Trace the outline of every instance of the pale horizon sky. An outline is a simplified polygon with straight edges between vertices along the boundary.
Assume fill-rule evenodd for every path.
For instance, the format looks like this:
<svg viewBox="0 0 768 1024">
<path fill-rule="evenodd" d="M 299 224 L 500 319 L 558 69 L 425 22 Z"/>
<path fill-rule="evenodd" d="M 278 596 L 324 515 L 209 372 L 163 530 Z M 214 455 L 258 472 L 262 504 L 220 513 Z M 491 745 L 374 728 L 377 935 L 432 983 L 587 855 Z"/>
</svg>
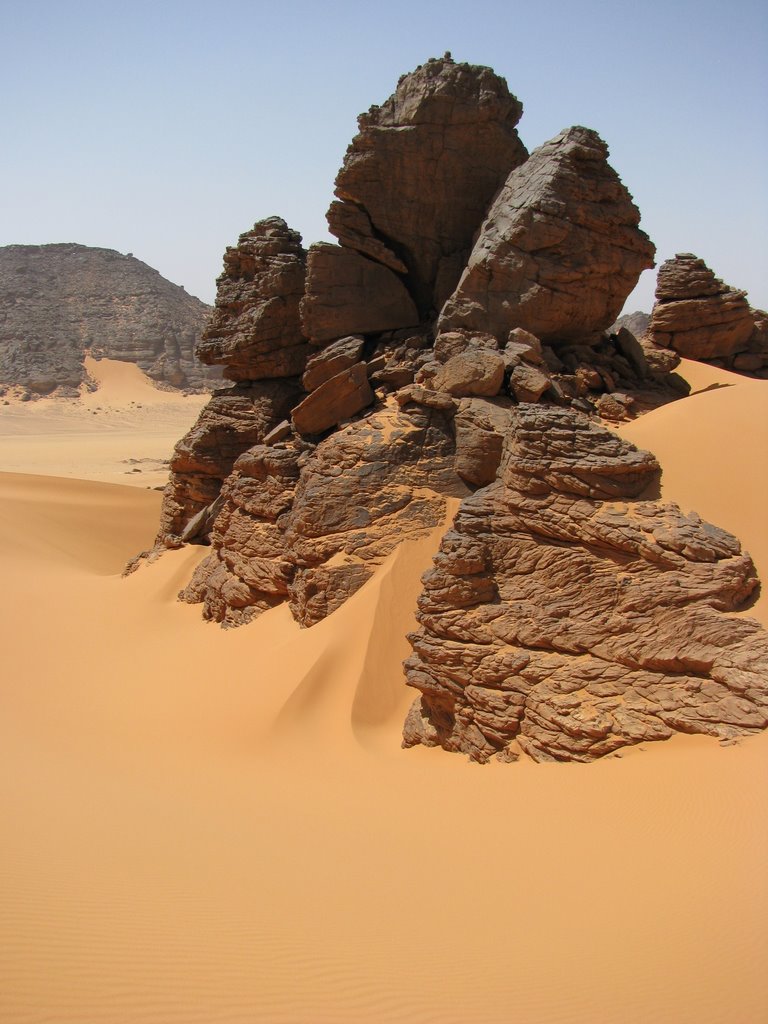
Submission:
<svg viewBox="0 0 768 1024">
<path fill-rule="evenodd" d="M 530 151 L 572 123 L 595 128 L 610 146 L 610 160 L 639 205 L 643 226 L 657 246 L 657 265 L 681 250 L 697 253 L 725 282 L 747 291 L 752 306 L 768 308 L 768 131 L 768 6 L 757 0 L 736 0 L 728 6 L 709 0 L 541 2 L 393 2 L 368 8 L 348 0 L 285 3 L 135 0 L 130 5 L 109 0 L 0 0 L 0 83 L 3 99 L 4 152 L 0 173 L 0 245 L 75 242 L 130 252 L 188 291 L 212 303 L 224 249 L 260 218 L 279 214 L 310 243 L 329 238 L 325 222 L 334 179 L 361 112 L 390 95 L 400 75 L 449 49 L 456 60 L 491 66 L 525 105 L 518 131 Z M 656 271 L 645 272 L 625 308 L 651 310 Z"/>
</svg>

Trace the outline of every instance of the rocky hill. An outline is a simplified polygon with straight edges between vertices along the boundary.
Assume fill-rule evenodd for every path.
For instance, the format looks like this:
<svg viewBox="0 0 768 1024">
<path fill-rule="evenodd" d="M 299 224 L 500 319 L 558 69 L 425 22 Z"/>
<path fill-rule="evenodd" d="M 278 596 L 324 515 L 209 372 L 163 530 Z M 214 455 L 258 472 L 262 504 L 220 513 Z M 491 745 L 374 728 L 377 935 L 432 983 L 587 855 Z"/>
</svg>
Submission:
<svg viewBox="0 0 768 1024">
<path fill-rule="evenodd" d="M 445 524 L 449 498 L 463 499 L 424 583 L 406 679 L 419 693 L 404 728 L 404 744 L 437 744 L 475 759 L 593 759 L 623 746 L 686 731 L 728 738 L 768 725 L 768 635 L 754 620 L 729 614 L 747 605 L 758 586 L 754 566 L 733 536 L 650 497 L 660 474 L 656 461 L 603 426 L 680 397 L 688 387 L 673 372 L 676 352 L 651 363 L 631 332 L 610 329 L 642 271 L 653 265 L 654 246 L 639 226 L 639 211 L 608 159 L 608 146 L 590 128 L 570 127 L 529 155 L 516 133 L 522 105 L 490 69 L 457 64 L 447 55 L 401 78 L 392 97 L 363 116 L 343 163 L 328 221 L 340 244 L 302 248 L 300 237 L 277 216 L 258 223 L 227 251 L 214 312 L 198 351 L 204 363 L 223 366 L 234 386 L 217 392 L 174 454 L 155 552 L 192 541 L 211 545 L 181 597 L 202 604 L 204 617 L 235 627 L 285 601 L 304 627 L 325 618 L 357 591 L 398 544 Z"/>
<path fill-rule="evenodd" d="M 180 389 L 205 390 L 221 376 L 201 365 L 194 353 L 211 308 L 139 260 L 108 249 L 65 243 L 36 246 L 16 245 L 0 247 L 0 386 L 21 386 L 31 397 L 51 394 L 74 395 L 85 378 L 83 353 L 134 362 L 159 384 Z"/>
</svg>

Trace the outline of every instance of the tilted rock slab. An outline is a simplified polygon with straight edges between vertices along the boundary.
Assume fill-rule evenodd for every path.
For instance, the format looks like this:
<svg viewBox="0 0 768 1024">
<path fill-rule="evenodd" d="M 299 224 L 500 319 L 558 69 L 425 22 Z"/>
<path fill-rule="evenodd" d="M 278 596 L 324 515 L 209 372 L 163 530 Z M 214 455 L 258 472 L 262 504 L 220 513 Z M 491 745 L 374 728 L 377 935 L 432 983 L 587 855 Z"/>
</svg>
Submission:
<svg viewBox="0 0 768 1024">
<path fill-rule="evenodd" d="M 319 344 L 338 339 L 346 335 L 374 333 L 417 325 L 420 318 L 415 306 L 401 279 L 386 267 L 351 250 L 326 243 L 317 243 L 309 249 L 306 293 L 301 303 L 301 315 L 304 332 L 312 341 Z"/>
<path fill-rule="evenodd" d="M 473 239 L 493 198 L 511 170 L 526 160 L 527 152 L 514 129 L 522 113 L 522 105 L 510 92 L 505 81 L 488 68 L 456 63 L 448 56 L 433 59 L 401 78 L 393 95 L 358 118 L 359 132 L 352 141 L 336 180 L 337 201 L 328 212 L 329 227 L 344 246 L 359 250 L 397 272 L 407 271 L 408 285 L 423 317 L 438 310 L 457 282 Z"/>
<path fill-rule="evenodd" d="M 421 691 L 405 724 L 404 744 L 439 745 L 483 762 L 494 755 L 513 761 L 523 751 L 535 760 L 591 760 L 627 745 L 668 738 L 676 731 L 730 738 L 761 730 L 768 724 L 768 633 L 754 620 L 727 614 L 744 606 L 758 585 L 753 564 L 734 537 L 669 503 L 634 500 L 659 472 L 654 459 L 572 410 L 521 405 L 506 438 L 498 481 L 466 498 L 425 579 L 418 615 L 421 628 L 410 637 L 414 652 L 406 663 L 407 683 Z"/>
<path fill-rule="evenodd" d="M 652 267 L 655 248 L 639 226 L 639 213 L 623 183 L 607 161 L 608 149 L 596 132 L 582 127 L 571 127 L 537 149 L 523 165 L 512 172 L 491 207 L 456 290 L 444 306 L 438 322 L 438 331 L 467 330 L 491 333 L 504 340 L 511 329 L 521 327 L 550 344 L 597 336 L 613 323 L 643 270 Z"/>
<path fill-rule="evenodd" d="M 310 350 L 300 324 L 299 305 L 304 292 L 306 269 L 306 253 L 301 244 L 301 236 L 277 216 L 255 223 L 253 229 L 240 235 L 237 246 L 226 248 L 224 256 L 224 271 L 218 279 L 216 303 L 209 322 L 197 349 L 198 356 L 204 364 L 224 366 L 226 378 L 237 381 L 292 377 L 302 374 Z"/>
<path fill-rule="evenodd" d="M 0 384 L 25 387 L 32 395 L 74 394 L 85 378 L 84 353 L 135 363 L 156 382 L 176 388 L 205 390 L 219 381 L 220 372 L 207 370 L 193 354 L 211 308 L 136 258 L 111 250 L 70 243 L 42 245 L 13 245 L 0 247 Z"/>
<path fill-rule="evenodd" d="M 703 261 L 692 254 L 682 253 L 663 263 L 657 275 L 656 298 L 647 332 L 648 341 L 663 348 L 670 348 L 684 357 L 701 360 L 729 357 L 746 350 L 756 325 L 744 293 L 724 284 Z"/>
<path fill-rule="evenodd" d="M 454 443 L 447 413 L 408 403 L 405 408 L 381 410 L 330 435 L 316 447 L 297 441 L 280 447 L 255 446 L 239 458 L 222 491 L 222 506 L 211 532 L 211 553 L 200 565 L 182 597 L 189 602 L 202 602 L 204 617 L 232 626 L 246 623 L 265 609 L 288 599 L 294 617 L 304 626 L 315 624 L 338 607 L 370 578 L 374 568 L 405 539 L 418 537 L 446 520 L 445 495 L 464 496 L 468 490 L 454 472 Z"/>
<path fill-rule="evenodd" d="M 185 531 L 189 523 L 217 499 L 223 483 L 230 473 L 236 460 L 244 451 L 263 440 L 266 435 L 285 418 L 302 393 L 297 385 L 291 382 L 275 381 L 249 384 L 244 382 L 216 392 L 201 412 L 196 423 L 176 445 L 171 460 L 169 482 L 164 491 L 160 527 L 156 543 L 158 547 L 175 547 L 191 537 Z M 207 531 L 202 528 L 205 520 L 201 518 L 201 530 L 195 539 L 204 539 Z"/>
</svg>

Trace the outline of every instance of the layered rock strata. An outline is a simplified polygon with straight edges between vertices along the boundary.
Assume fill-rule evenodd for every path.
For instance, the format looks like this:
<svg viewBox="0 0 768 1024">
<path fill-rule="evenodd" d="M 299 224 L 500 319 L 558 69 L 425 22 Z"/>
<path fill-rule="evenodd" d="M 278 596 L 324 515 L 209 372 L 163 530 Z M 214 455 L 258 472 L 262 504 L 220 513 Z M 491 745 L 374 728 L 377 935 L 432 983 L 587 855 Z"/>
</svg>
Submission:
<svg viewBox="0 0 768 1024">
<path fill-rule="evenodd" d="M 302 373 L 310 350 L 301 328 L 299 306 L 304 290 L 306 270 L 306 254 L 301 244 L 301 236 L 277 216 L 256 223 L 251 230 L 240 235 L 236 246 L 227 248 L 224 255 L 224 270 L 218 280 L 215 307 L 197 349 L 198 358 L 207 365 L 222 365 L 227 378 L 236 381 L 294 377 Z"/>
<path fill-rule="evenodd" d="M 522 166 L 512 171 L 490 209 L 457 288 L 440 313 L 438 331 L 466 330 L 489 333 L 503 339 L 511 329 L 520 327 L 535 334 L 542 341 L 555 345 L 570 341 L 590 341 L 608 328 L 615 320 L 642 271 L 653 266 L 654 246 L 639 228 L 639 213 L 620 178 L 607 162 L 608 148 L 595 131 L 573 126 L 536 150 Z"/>
<path fill-rule="evenodd" d="M 239 458 L 221 493 L 221 505 L 211 533 L 211 554 L 202 562 L 182 596 L 186 601 L 203 603 L 204 617 L 230 625 L 240 625 L 275 604 L 288 600 L 296 620 L 309 627 L 336 609 L 370 577 L 374 568 L 402 541 L 420 536 L 445 521 L 445 495 L 462 496 L 468 491 L 454 471 L 455 447 L 447 413 L 407 401 L 402 407 L 393 405 L 333 433 L 316 446 L 297 439 L 270 446 L 256 445 Z"/>
<path fill-rule="evenodd" d="M 768 317 L 764 312 L 750 308 L 745 293 L 724 284 L 704 262 L 693 254 L 682 253 L 667 261 L 660 267 L 657 279 L 656 297 L 645 339 L 647 345 L 657 349 L 670 350 L 684 357 L 718 364 L 740 372 L 760 373 L 768 370 L 768 338 L 764 327 Z"/>
<path fill-rule="evenodd" d="M 407 683 L 421 691 L 405 723 L 404 745 L 423 743 L 466 753 L 474 760 L 515 759 L 521 751 L 536 760 L 591 760 L 627 745 L 670 737 L 676 731 L 730 738 L 763 729 L 768 723 L 768 634 L 756 621 L 727 614 L 744 607 L 758 587 L 754 567 L 734 537 L 673 505 L 638 498 L 659 472 L 653 457 L 571 410 L 521 405 L 506 436 L 499 480 L 465 499 L 424 583 L 418 614 L 421 629 L 410 637 L 414 652 L 406 663 Z"/>
<path fill-rule="evenodd" d="M 53 394 L 76 396 L 78 387 L 85 381 L 84 354 L 136 363 L 148 376 L 161 385 L 181 389 L 206 390 L 221 377 L 219 372 L 209 370 L 196 359 L 194 350 L 206 323 L 209 307 L 134 257 L 105 249 L 67 243 L 44 245 L 15 245 L 0 247 L 0 385 L 22 387 L 31 397 Z"/>
<path fill-rule="evenodd" d="M 350 145 L 335 183 L 338 198 L 328 212 L 329 227 L 343 246 L 357 250 L 404 276 L 422 318 L 431 318 L 455 286 L 476 232 L 493 198 L 511 170 L 526 159 L 527 153 L 514 128 L 522 115 L 522 105 L 510 92 L 505 81 L 488 68 L 457 63 L 448 55 L 428 62 L 400 79 L 393 95 L 358 118 L 359 131 Z"/>
</svg>

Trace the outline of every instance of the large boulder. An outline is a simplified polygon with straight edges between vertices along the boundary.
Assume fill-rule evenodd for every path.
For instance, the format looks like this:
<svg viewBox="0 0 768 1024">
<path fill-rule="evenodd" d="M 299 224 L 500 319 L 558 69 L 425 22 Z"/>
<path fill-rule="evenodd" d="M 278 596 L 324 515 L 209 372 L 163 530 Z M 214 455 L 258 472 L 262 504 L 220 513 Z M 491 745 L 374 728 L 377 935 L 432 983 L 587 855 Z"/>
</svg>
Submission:
<svg viewBox="0 0 768 1024">
<path fill-rule="evenodd" d="M 325 243 L 316 243 L 309 251 L 306 293 L 301 302 L 301 314 L 304 333 L 314 342 L 320 344 L 353 334 L 377 333 L 418 324 L 419 316 L 415 306 L 400 277 L 384 266 L 352 250 Z"/>
<path fill-rule="evenodd" d="M 302 373 L 310 350 L 301 330 L 299 306 L 304 290 L 307 256 L 301 245 L 301 236 L 277 216 L 256 223 L 251 230 L 240 235 L 236 246 L 227 248 L 224 257 L 224 270 L 218 280 L 215 307 L 197 350 L 198 358 L 207 365 L 222 365 L 227 378 L 237 381 L 292 377 Z"/>
<path fill-rule="evenodd" d="M 755 327 L 754 317 L 744 293 L 723 283 L 705 263 L 693 254 L 681 253 L 663 263 L 657 275 L 656 299 L 647 332 L 648 341 L 657 346 L 672 349 L 683 357 L 699 360 L 727 358 L 746 350 Z"/>
<path fill-rule="evenodd" d="M 504 340 L 512 328 L 523 328 L 549 344 L 595 339 L 613 323 L 643 270 L 653 266 L 654 246 L 638 226 L 640 216 L 627 189 L 607 161 L 608 148 L 595 131 L 573 126 L 536 150 L 524 164 L 511 172 L 488 213 L 458 286 L 442 310 L 438 324 L 439 331 L 464 330 L 486 332 Z"/>
<path fill-rule="evenodd" d="M 406 721 L 404 744 L 424 743 L 466 753 L 475 760 L 514 759 L 523 751 L 536 760 L 590 760 L 630 744 L 670 737 L 674 732 L 703 733 L 725 739 L 754 732 L 768 725 L 768 634 L 755 620 L 729 614 L 744 607 L 758 585 L 753 565 L 734 537 L 671 504 L 636 499 L 659 472 L 655 459 L 571 410 L 524 405 L 517 410 L 505 442 L 499 480 L 465 499 L 424 583 L 418 614 L 420 629 L 410 637 L 414 652 L 406 664 L 408 684 L 422 691 Z"/>
<path fill-rule="evenodd" d="M 340 201 L 333 203 L 328 213 L 329 227 L 343 244 L 376 259 L 394 271 L 407 271 L 408 286 L 424 319 L 438 310 L 458 279 L 474 236 L 493 198 L 511 170 L 526 160 L 527 152 L 514 129 L 522 113 L 522 105 L 509 91 L 505 81 L 488 68 L 456 63 L 448 55 L 428 62 L 401 78 L 393 95 L 358 118 L 359 131 L 350 146 L 336 180 L 336 193 Z"/>
</svg>

